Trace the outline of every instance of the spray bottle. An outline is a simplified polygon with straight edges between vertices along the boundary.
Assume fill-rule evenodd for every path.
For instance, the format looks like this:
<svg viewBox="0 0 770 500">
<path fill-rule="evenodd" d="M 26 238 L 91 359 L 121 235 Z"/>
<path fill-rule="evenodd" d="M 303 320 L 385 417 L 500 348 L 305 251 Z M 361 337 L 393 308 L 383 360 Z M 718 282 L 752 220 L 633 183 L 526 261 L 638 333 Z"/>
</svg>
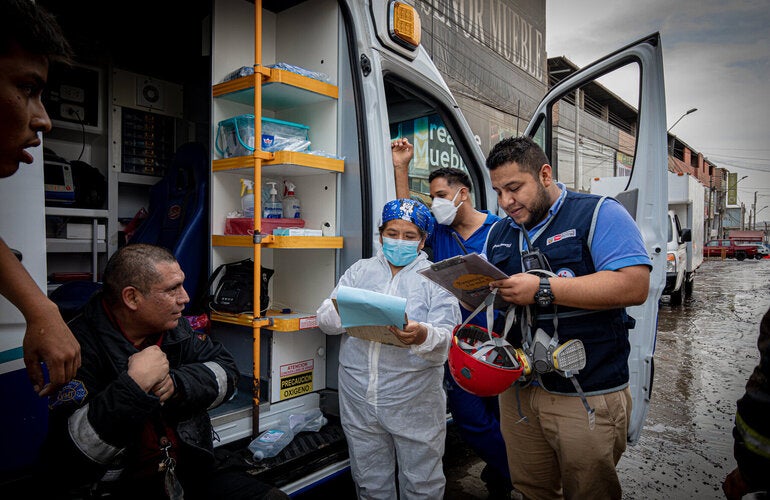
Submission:
<svg viewBox="0 0 770 500">
<path fill-rule="evenodd" d="M 296 187 L 291 181 L 285 181 L 285 187 L 286 193 L 283 200 L 283 214 L 284 218 L 301 219 L 301 208 L 299 199 L 295 195 L 294 191 Z"/>
<path fill-rule="evenodd" d="M 263 217 L 268 219 L 273 218 L 282 218 L 283 214 L 283 211 L 281 202 L 277 200 L 276 182 L 268 182 L 265 184 L 272 185 L 269 192 L 270 196 L 269 200 L 265 201 L 264 206 Z"/>
<path fill-rule="evenodd" d="M 240 190 L 242 214 L 244 218 L 254 218 L 254 199 L 253 180 L 240 178 L 241 186 L 241 192 Z"/>
</svg>

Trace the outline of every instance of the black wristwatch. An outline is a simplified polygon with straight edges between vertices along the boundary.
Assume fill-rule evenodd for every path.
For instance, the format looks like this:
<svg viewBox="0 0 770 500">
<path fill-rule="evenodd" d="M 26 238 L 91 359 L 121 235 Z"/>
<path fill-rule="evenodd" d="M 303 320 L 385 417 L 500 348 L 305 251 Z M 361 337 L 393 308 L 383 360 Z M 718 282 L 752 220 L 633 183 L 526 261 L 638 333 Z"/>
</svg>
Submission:
<svg viewBox="0 0 770 500">
<path fill-rule="evenodd" d="M 547 307 L 551 305 L 554 300 L 554 296 L 551 290 L 549 279 L 545 277 L 540 277 L 540 285 L 539 289 L 534 296 L 535 303 L 540 307 Z"/>
</svg>

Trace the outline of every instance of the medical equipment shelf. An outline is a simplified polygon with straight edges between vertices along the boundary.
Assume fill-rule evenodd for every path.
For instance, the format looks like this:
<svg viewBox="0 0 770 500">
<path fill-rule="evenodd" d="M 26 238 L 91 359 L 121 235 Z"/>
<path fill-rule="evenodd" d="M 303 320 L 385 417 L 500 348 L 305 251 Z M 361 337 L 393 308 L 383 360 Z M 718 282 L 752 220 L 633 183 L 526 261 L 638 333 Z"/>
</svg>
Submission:
<svg viewBox="0 0 770 500">
<path fill-rule="evenodd" d="M 285 332 L 292 332 L 304 329 L 313 328 L 317 327 L 317 321 L 315 313 L 305 313 L 294 311 L 288 313 L 284 313 L 280 311 L 269 310 L 264 317 L 256 317 L 252 314 L 247 313 L 233 314 L 211 312 L 211 320 L 242 326 L 264 328 L 272 331 Z"/>
<path fill-rule="evenodd" d="M 325 172 L 344 172 L 344 160 L 326 157 L 301 152 L 279 151 L 272 153 L 257 151 L 263 161 L 262 172 L 266 174 L 291 176 L 314 175 Z M 212 160 L 212 168 L 213 172 L 231 171 L 235 170 L 240 171 L 249 170 L 254 167 L 254 156 L 243 156 Z"/>
<path fill-rule="evenodd" d="M 264 235 L 262 241 L 261 246 L 268 248 L 295 249 L 339 249 L 343 248 L 343 237 L 335 236 L 286 236 Z M 212 245 L 224 247 L 253 247 L 253 235 L 212 235 Z"/>
<path fill-rule="evenodd" d="M 254 206 L 258 212 L 262 206 L 264 182 L 276 180 L 280 186 L 285 181 L 294 184 L 301 199 L 305 228 L 336 227 L 338 175 L 345 170 L 344 160 L 337 158 L 339 119 L 338 100 L 340 92 L 336 85 L 287 70 L 268 67 L 270 63 L 282 61 L 315 71 L 329 68 L 337 72 L 338 37 L 322 35 L 329 30 L 321 30 L 314 40 L 312 50 L 303 50 L 301 44 L 288 43 L 287 34 L 304 28 L 307 17 L 295 16 L 296 12 L 270 13 L 263 20 L 262 0 L 254 0 L 253 54 L 243 39 L 234 40 L 230 35 L 233 24 L 244 24 L 244 15 L 249 8 L 235 1 L 227 2 L 213 31 L 216 50 L 223 58 L 214 58 L 213 82 L 232 71 L 234 60 L 239 64 L 253 56 L 254 74 L 212 85 L 212 123 L 219 123 L 241 115 L 259 117 L 243 135 L 249 139 L 246 155 L 223 158 L 211 156 L 211 268 L 249 256 L 254 262 L 254 304 L 262 303 L 261 271 L 263 267 L 275 270 L 268 284 L 271 303 L 283 304 L 292 313 L 282 314 L 284 310 L 235 315 L 212 313 L 211 318 L 219 333 L 233 336 L 234 345 L 241 346 L 239 327 L 250 327 L 252 335 L 253 388 L 252 435 L 259 434 L 261 412 L 271 419 L 269 406 L 298 401 L 325 388 L 325 336 L 316 326 L 315 313 L 300 313 L 296 311 L 313 311 L 334 286 L 338 249 L 344 248 L 342 236 L 278 236 L 267 234 L 255 239 L 252 235 L 225 235 L 219 225 L 240 207 L 241 179 L 251 180 L 254 190 Z M 325 152 L 321 154 L 283 150 L 271 152 L 263 151 L 261 122 L 267 119 L 305 124 L 309 131 L 310 149 Z M 276 373 L 282 366 L 306 365 L 315 378 L 306 387 L 311 393 L 292 392 L 284 395 Z M 337 26 L 338 16 L 324 17 L 329 27 Z M 269 394 L 260 394 L 263 379 L 271 386 Z M 261 229 L 261 217 L 255 217 L 255 232 Z M 265 34 L 272 39 L 263 40 L 262 20 L 267 23 Z M 268 59 L 263 61 L 263 41 Z M 262 356 L 261 349 L 270 349 L 267 356 Z M 269 331 L 282 332 L 274 337 Z"/>
<path fill-rule="evenodd" d="M 259 72 L 215 85 L 212 94 L 216 98 L 221 98 L 248 105 L 254 103 L 254 89 L 257 84 L 258 79 L 262 78 L 262 91 L 263 107 L 274 109 L 282 109 L 288 107 L 303 106 L 327 100 L 336 100 L 338 96 L 338 88 L 334 85 L 288 71 L 274 68 L 261 68 L 265 73 Z"/>
<path fill-rule="evenodd" d="M 58 253 L 88 253 L 91 257 L 91 273 L 93 282 L 98 280 L 98 254 L 107 252 L 108 248 L 105 239 L 99 239 L 99 219 L 108 219 L 108 211 L 103 209 L 89 209 L 69 207 L 45 207 L 45 216 L 73 218 L 80 218 L 89 220 L 92 229 L 90 238 L 80 239 L 54 238 L 46 238 L 46 251 L 51 254 Z"/>
</svg>

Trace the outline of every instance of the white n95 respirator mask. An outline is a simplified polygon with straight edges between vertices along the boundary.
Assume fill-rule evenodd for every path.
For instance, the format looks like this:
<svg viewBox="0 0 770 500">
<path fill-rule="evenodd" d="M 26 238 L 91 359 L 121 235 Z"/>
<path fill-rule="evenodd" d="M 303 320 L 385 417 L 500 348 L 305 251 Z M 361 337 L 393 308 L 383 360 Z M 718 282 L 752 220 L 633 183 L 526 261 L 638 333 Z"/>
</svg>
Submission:
<svg viewBox="0 0 770 500">
<path fill-rule="evenodd" d="M 442 225 L 450 225 L 454 222 L 459 206 L 465 202 L 461 202 L 460 205 L 455 206 L 455 202 L 459 194 L 463 188 L 459 189 L 451 200 L 443 198 L 434 198 L 431 206 L 431 210 L 436 220 L 436 222 Z"/>
</svg>

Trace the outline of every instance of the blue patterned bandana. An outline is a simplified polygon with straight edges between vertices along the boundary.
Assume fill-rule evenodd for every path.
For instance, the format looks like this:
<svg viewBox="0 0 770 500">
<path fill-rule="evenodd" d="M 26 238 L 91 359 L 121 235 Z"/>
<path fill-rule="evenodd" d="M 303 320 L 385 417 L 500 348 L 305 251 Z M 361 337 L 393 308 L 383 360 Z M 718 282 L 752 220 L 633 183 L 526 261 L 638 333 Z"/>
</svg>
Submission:
<svg viewBox="0 0 770 500">
<path fill-rule="evenodd" d="M 410 199 L 396 199 L 385 204 L 382 213 L 382 224 L 395 219 L 399 219 L 414 223 L 418 228 L 429 236 L 432 232 L 434 227 L 433 217 L 429 209 L 422 203 L 418 201 Z"/>
</svg>

